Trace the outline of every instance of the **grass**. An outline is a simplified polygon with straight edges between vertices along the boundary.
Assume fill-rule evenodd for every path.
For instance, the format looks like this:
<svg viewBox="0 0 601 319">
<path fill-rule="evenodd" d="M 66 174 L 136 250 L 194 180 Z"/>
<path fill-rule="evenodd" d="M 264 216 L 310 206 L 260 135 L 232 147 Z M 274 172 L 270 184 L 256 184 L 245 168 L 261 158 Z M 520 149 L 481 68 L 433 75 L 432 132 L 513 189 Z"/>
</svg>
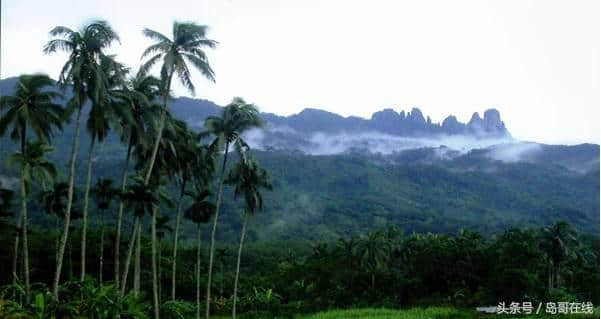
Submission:
<svg viewBox="0 0 601 319">
<path fill-rule="evenodd" d="M 465 311 L 451 308 L 433 307 L 429 307 L 427 308 L 415 308 L 404 310 L 381 309 L 375 308 L 340 310 L 335 310 L 313 314 L 302 318 L 305 319 L 324 319 L 347 318 L 384 319 L 420 319 L 465 318 L 470 318 L 465 316 L 464 317 Z"/>
<path fill-rule="evenodd" d="M 487 315 L 478 313 L 473 310 L 467 309 L 461 309 L 442 307 L 428 307 L 426 308 L 414 308 L 403 310 L 384 309 L 372 308 L 361 309 L 335 310 L 317 313 L 312 315 L 301 317 L 298 319 L 328 319 L 347 318 L 351 319 L 355 318 L 360 319 L 451 319 L 493 318 L 498 319 L 502 318 L 506 319 L 511 318 L 555 318 L 559 317 L 578 318 L 599 318 L 599 308 L 595 308 L 595 313 L 592 315 L 548 315 L 544 314 L 538 315 L 523 316 L 513 315 L 499 315 L 491 314 Z"/>
</svg>

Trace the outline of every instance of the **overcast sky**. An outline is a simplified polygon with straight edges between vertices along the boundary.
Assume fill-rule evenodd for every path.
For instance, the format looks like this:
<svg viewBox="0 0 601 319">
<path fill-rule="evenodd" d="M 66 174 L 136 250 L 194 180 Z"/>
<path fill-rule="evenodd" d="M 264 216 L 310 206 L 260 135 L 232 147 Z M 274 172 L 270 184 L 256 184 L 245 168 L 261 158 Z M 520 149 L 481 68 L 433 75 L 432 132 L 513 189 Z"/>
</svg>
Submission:
<svg viewBox="0 0 601 319">
<path fill-rule="evenodd" d="M 353 115 L 369 118 L 373 112 L 389 107 L 399 111 L 418 107 L 436 123 L 452 113 L 465 123 L 476 110 L 481 113 L 488 108 L 497 108 L 511 133 L 517 138 L 548 143 L 600 143 L 600 9 L 598 0 L 538 0 L 459 1 L 439 0 L 389 1 L 252 0 L 177 1 L 123 0 L 85 1 L 54 0 L 50 1 L 4 0 L 2 4 L 1 78 L 32 72 L 45 72 L 56 79 L 66 55 L 45 56 L 41 49 L 49 39 L 48 31 L 57 24 L 77 28 L 95 18 L 107 19 L 121 36 L 122 43 L 110 49 L 121 61 L 135 69 L 139 66 L 141 51 L 151 43 L 141 35 L 142 28 L 147 27 L 170 36 L 172 21 L 193 21 L 210 26 L 209 37 L 219 41 L 218 49 L 207 53 L 217 76 L 215 85 L 203 80 L 198 72 L 193 74 L 198 96 L 223 105 L 237 95 L 258 105 L 261 111 L 285 115 L 297 113 L 306 107 L 320 108 L 346 116 Z M 179 85 L 174 88 L 177 95 L 190 95 Z"/>
</svg>

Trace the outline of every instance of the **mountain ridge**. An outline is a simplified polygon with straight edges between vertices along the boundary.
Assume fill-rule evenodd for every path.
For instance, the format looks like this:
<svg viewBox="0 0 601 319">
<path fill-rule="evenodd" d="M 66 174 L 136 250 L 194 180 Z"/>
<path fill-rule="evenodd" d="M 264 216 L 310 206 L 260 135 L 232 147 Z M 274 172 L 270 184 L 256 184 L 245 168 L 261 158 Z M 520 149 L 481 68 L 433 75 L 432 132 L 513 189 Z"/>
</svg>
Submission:
<svg viewBox="0 0 601 319">
<path fill-rule="evenodd" d="M 290 128 L 304 134 L 319 132 L 328 133 L 353 132 L 376 132 L 398 136 L 409 136 L 418 137 L 440 135 L 466 135 L 478 138 L 511 138 L 510 134 L 501 118 L 499 111 L 493 108 L 485 110 L 482 119 L 476 111 L 468 123 L 460 123 L 454 115 L 449 115 L 440 123 L 432 122 L 430 116 L 424 116 L 419 108 L 414 107 L 409 111 L 397 112 L 390 108 L 385 108 L 372 114 L 371 118 L 367 119 L 356 116 L 349 116 L 345 117 L 335 113 L 315 108 L 304 108 L 301 112 L 287 116 L 279 115 L 273 113 L 261 112 L 261 117 L 268 123 L 267 128 L 281 126 Z M 192 125 L 200 126 L 206 117 L 212 115 L 217 115 L 222 107 L 210 100 L 185 97 L 174 98 L 169 106 L 172 112 L 180 118 L 184 119 Z M 10 94 L 13 90 L 18 78 L 13 77 L 0 80 L 0 94 Z"/>
</svg>

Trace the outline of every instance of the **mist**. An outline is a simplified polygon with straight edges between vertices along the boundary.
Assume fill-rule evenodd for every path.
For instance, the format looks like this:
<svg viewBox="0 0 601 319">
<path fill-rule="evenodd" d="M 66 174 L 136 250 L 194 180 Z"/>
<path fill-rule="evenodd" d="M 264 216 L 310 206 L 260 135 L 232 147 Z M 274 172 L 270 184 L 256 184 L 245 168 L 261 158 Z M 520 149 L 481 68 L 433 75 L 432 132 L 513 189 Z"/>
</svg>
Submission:
<svg viewBox="0 0 601 319">
<path fill-rule="evenodd" d="M 398 136 L 376 132 L 342 132 L 333 134 L 321 132 L 316 132 L 309 134 L 298 132 L 288 127 L 276 126 L 278 127 L 269 127 L 264 130 L 254 129 L 246 133 L 244 137 L 251 147 L 261 150 L 281 149 L 286 150 L 295 150 L 310 155 L 333 155 L 347 153 L 354 151 L 360 151 L 383 155 L 397 154 L 405 151 L 424 148 L 433 148 L 437 157 L 442 160 L 454 158 L 468 153 L 473 150 L 480 149 L 488 149 L 486 156 L 492 159 L 507 162 L 528 161 L 541 149 L 540 144 L 520 141 L 510 137 L 494 138 L 481 138 L 465 135 L 439 135 L 423 137 L 412 137 Z"/>
</svg>

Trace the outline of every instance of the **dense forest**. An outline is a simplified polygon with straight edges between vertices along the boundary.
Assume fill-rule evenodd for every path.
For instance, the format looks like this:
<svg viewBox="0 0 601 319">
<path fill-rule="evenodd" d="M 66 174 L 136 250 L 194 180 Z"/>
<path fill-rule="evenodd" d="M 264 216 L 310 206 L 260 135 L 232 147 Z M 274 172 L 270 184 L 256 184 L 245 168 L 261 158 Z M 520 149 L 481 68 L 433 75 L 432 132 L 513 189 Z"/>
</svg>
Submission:
<svg viewBox="0 0 601 319">
<path fill-rule="evenodd" d="M 178 80 L 192 93 L 196 92 L 189 68 L 194 68 L 211 81 L 216 77 L 203 50 L 216 48 L 217 42 L 207 37 L 207 26 L 175 22 L 170 37 L 146 28 L 142 34 L 155 42 L 143 52 L 144 65 L 133 72 L 105 52 L 120 37 L 106 21 L 94 21 L 77 30 L 59 26 L 49 31 L 52 38 L 44 47 L 44 53 L 67 52 L 67 59 L 56 81 L 44 74 L 22 74 L 10 88 L 3 88 L 0 103 L 0 183 L 0 318 L 195 318 L 225 315 L 251 317 L 290 317 L 338 308 L 443 306 L 462 308 L 516 301 L 596 302 L 599 298 L 599 168 L 578 175 L 556 165 L 484 161 L 475 150 L 442 166 L 419 162 L 432 149 L 422 149 L 386 157 L 358 152 L 321 157 L 288 151 L 251 149 L 243 133 L 264 126 L 256 106 L 239 97 L 206 119 L 200 129 L 192 129 L 172 111 L 171 83 Z"/>
</svg>

